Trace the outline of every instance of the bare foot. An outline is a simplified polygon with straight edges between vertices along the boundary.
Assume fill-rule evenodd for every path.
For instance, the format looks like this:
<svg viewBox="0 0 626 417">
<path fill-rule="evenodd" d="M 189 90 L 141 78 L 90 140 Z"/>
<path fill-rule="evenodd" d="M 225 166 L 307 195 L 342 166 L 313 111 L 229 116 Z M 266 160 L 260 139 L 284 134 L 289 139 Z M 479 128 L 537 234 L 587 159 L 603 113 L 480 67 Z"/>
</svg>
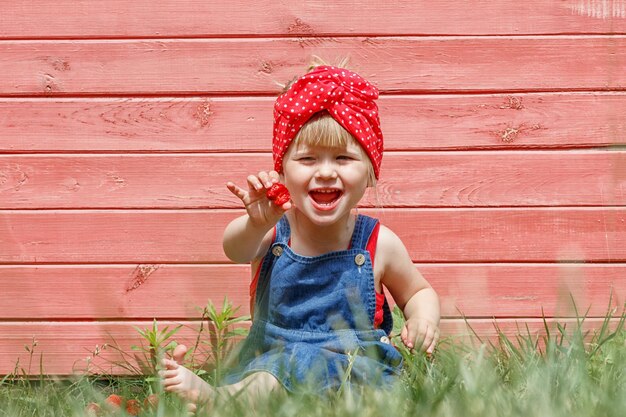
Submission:
<svg viewBox="0 0 626 417">
<path fill-rule="evenodd" d="M 175 348 L 172 354 L 172 359 L 180 365 L 183 365 L 184 361 L 184 358 L 187 353 L 188 349 L 185 344 L 178 344 Z"/>
<path fill-rule="evenodd" d="M 173 352 L 173 360 L 164 358 L 161 363 L 164 368 L 160 373 L 165 391 L 174 392 L 189 402 L 188 407 L 188 411 L 195 412 L 198 403 L 204 403 L 209 402 L 215 393 L 214 389 L 206 382 L 193 372 L 181 364 L 188 349 L 183 345 L 178 345 Z"/>
<path fill-rule="evenodd" d="M 213 404 L 216 395 L 238 396 L 243 390 L 253 400 L 274 393 L 284 391 L 283 387 L 272 374 L 265 372 L 255 372 L 237 383 L 221 387 L 217 389 L 213 387 L 183 365 L 184 357 L 187 352 L 186 346 L 178 345 L 172 354 L 173 359 L 163 359 L 161 363 L 164 368 L 160 373 L 164 389 L 170 392 L 174 392 L 187 401 L 187 410 L 191 416 L 198 410 L 198 405 Z"/>
</svg>

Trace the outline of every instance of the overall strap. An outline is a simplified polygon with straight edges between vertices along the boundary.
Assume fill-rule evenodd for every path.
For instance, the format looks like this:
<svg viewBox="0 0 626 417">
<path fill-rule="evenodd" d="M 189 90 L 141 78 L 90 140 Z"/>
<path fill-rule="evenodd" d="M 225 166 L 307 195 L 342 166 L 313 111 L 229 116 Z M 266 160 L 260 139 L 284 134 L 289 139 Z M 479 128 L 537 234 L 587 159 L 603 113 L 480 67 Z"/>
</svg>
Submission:
<svg viewBox="0 0 626 417">
<path fill-rule="evenodd" d="M 351 249 L 359 249 L 366 250 L 368 242 L 373 231 L 378 223 L 377 219 L 367 216 L 359 214 L 357 217 L 354 229 L 350 246 Z"/>
<path fill-rule="evenodd" d="M 276 225 L 276 232 L 275 239 L 273 243 L 279 243 L 283 244 L 288 245 L 291 234 L 289 222 L 288 221 L 286 215 L 283 215 L 279 221 Z"/>
</svg>

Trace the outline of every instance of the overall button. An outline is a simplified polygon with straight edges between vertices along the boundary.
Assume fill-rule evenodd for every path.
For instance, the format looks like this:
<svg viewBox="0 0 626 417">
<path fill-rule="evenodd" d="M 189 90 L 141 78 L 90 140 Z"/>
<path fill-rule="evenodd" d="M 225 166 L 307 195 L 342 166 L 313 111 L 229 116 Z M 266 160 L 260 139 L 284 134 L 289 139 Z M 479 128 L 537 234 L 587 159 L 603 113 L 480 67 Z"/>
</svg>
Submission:
<svg viewBox="0 0 626 417">
<path fill-rule="evenodd" d="M 356 265 L 361 266 L 365 263 L 365 256 L 362 254 L 357 254 L 354 260 Z"/>
<path fill-rule="evenodd" d="M 273 255 L 275 255 L 277 257 L 281 256 L 282 252 L 283 252 L 283 248 L 280 246 L 275 246 L 272 250 Z"/>
<path fill-rule="evenodd" d="M 390 340 L 387 336 L 383 336 L 380 338 L 380 342 L 387 344 L 390 344 Z"/>
</svg>

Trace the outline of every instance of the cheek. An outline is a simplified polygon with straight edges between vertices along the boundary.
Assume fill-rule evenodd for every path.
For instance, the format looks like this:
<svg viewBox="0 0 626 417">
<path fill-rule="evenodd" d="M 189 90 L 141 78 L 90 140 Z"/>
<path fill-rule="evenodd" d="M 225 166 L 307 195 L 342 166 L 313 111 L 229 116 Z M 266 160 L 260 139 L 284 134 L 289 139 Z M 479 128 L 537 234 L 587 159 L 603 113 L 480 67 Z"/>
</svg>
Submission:
<svg viewBox="0 0 626 417">
<path fill-rule="evenodd" d="M 302 187 L 302 181 L 301 179 L 302 175 L 299 175 L 298 171 L 293 169 L 288 169 L 286 166 L 283 173 L 280 177 L 280 182 L 285 185 L 291 194 L 295 194 L 298 189 Z"/>
</svg>

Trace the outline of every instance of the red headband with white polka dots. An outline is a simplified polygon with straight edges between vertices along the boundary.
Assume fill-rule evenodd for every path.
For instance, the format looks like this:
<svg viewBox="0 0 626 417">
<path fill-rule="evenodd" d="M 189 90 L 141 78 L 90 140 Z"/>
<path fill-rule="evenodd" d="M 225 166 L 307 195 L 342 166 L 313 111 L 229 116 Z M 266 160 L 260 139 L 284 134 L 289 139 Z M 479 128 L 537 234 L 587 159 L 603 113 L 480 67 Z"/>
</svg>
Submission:
<svg viewBox="0 0 626 417">
<path fill-rule="evenodd" d="M 274 109 L 273 155 L 276 172 L 282 172 L 282 162 L 287 148 L 300 129 L 315 113 L 325 110 L 352 135 L 362 146 L 371 160 L 376 178 L 378 178 L 383 151 L 383 140 L 377 106 L 374 100 L 378 98 L 378 89 L 356 73 L 345 69 L 328 66 L 320 66 L 296 80 L 286 92 L 277 98 Z"/>
</svg>

